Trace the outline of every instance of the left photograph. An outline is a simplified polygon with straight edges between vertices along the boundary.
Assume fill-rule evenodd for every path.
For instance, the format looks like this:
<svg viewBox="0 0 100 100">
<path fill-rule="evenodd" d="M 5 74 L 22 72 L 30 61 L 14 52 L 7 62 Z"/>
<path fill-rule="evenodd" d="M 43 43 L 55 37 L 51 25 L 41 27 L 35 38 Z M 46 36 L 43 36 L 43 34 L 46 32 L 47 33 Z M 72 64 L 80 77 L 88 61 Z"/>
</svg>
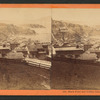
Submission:
<svg viewBox="0 0 100 100">
<path fill-rule="evenodd" d="M 51 9 L 49 8 L 0 8 L 0 90 L 46 90 L 50 89 L 50 79 L 51 61 Z"/>
</svg>

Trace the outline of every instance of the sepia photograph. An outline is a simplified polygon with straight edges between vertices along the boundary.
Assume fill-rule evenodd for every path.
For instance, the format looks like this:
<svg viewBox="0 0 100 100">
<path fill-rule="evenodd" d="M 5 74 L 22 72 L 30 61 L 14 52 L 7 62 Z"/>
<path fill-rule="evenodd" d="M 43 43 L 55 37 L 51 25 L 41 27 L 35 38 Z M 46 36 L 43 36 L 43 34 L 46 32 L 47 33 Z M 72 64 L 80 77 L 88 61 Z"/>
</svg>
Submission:
<svg viewBox="0 0 100 100">
<path fill-rule="evenodd" d="M 46 90 L 50 89 L 50 78 L 51 60 L 51 9 L 47 8 L 4 8 L 0 8 L 0 90 Z"/>
<path fill-rule="evenodd" d="M 51 30 L 52 53 L 52 58 L 51 77 L 51 88 L 53 89 L 57 89 L 76 90 L 99 90 L 100 88 L 100 9 L 82 9 L 78 8 L 74 9 L 70 8 L 52 8 L 52 13 L 51 26 L 52 26 Z"/>
<path fill-rule="evenodd" d="M 76 8 L 78 9 L 66 8 L 0 8 L 0 14 L 1 12 L 0 21 L 0 90 L 53 90 L 51 89 L 60 90 L 99 90 L 100 88 L 99 84 L 100 84 L 100 55 L 100 9 L 84 9 Z"/>
</svg>

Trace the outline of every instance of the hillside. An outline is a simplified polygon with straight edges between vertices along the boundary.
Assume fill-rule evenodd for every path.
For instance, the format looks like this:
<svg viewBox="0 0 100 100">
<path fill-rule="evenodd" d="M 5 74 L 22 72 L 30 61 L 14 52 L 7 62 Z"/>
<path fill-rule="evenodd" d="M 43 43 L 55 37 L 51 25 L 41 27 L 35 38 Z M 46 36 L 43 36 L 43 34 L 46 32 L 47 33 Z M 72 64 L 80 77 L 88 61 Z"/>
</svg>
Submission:
<svg viewBox="0 0 100 100">
<path fill-rule="evenodd" d="M 73 42 L 74 43 L 81 43 L 79 42 L 83 43 L 87 42 L 90 38 L 90 37 L 94 37 L 99 35 L 100 37 L 100 30 L 95 29 L 97 28 L 86 26 L 88 25 L 82 25 L 69 22 L 54 20 L 52 20 L 52 33 L 57 40 L 61 42 L 63 41 L 62 38 L 63 37 L 61 32 L 60 31 L 61 28 L 65 28 L 66 29 L 66 33 L 64 33 L 64 36 L 65 42 L 69 43 Z M 53 42 L 56 42 L 54 40 L 53 38 Z M 91 43 L 91 40 L 90 41 Z"/>
<path fill-rule="evenodd" d="M 38 34 L 35 30 L 34 28 L 38 28 L 36 29 L 40 28 L 38 29 L 42 28 L 40 29 L 44 28 L 43 29 L 45 28 L 43 25 L 35 24 L 20 25 L 9 24 L 1 23 L 0 23 L 0 40 L 3 41 L 12 37 L 21 36 L 30 36 L 34 35 L 34 36 Z"/>
<path fill-rule="evenodd" d="M 25 24 L 24 26 L 32 28 L 46 28 L 42 25 L 36 24 Z"/>
</svg>

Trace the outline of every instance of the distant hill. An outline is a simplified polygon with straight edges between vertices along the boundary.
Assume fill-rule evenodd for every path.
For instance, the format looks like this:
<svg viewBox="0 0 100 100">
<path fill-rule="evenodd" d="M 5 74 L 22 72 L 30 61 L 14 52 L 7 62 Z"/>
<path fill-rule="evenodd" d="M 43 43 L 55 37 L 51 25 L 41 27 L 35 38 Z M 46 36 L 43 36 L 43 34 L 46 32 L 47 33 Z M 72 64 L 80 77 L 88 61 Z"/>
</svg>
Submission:
<svg viewBox="0 0 100 100">
<path fill-rule="evenodd" d="M 36 24 L 27 24 L 23 25 L 31 28 L 46 28 L 42 25 Z"/>
<path fill-rule="evenodd" d="M 17 36 L 15 35 L 19 36 L 22 35 L 20 36 L 26 35 L 26 36 L 30 35 L 34 35 L 39 34 L 35 31 L 36 30 L 32 28 L 46 28 L 42 25 L 36 24 L 30 24 L 22 25 L 18 25 L 10 24 L 0 23 L 0 40 L 3 41 L 1 40 L 6 40 L 8 37 L 8 39 L 12 37 L 13 36 Z"/>
<path fill-rule="evenodd" d="M 77 43 L 80 42 L 84 42 L 89 41 L 87 40 L 91 37 L 95 37 L 93 36 L 99 35 L 100 37 L 100 30 L 98 30 L 94 27 L 90 27 L 86 25 L 82 25 L 69 22 L 54 20 L 52 18 L 52 33 L 54 36 L 58 41 L 62 41 L 62 33 L 60 32 L 60 28 L 65 28 L 66 32 L 64 35 L 65 41 L 66 42 L 71 42 L 75 43 L 73 42 Z M 54 41 L 54 39 L 52 38 L 53 43 Z"/>
</svg>

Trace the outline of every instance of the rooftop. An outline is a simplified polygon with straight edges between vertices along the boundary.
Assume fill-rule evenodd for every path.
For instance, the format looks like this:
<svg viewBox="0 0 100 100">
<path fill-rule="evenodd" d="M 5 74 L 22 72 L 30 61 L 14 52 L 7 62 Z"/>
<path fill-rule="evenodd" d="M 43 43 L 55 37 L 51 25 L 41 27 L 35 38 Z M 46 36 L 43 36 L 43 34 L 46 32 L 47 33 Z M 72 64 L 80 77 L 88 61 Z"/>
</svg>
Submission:
<svg viewBox="0 0 100 100">
<path fill-rule="evenodd" d="M 10 50 L 10 47 L 6 47 L 0 46 L 0 50 Z"/>
<path fill-rule="evenodd" d="M 85 50 L 82 48 L 70 47 L 63 47 L 61 48 L 55 48 L 55 51 L 74 51 L 83 50 L 81 51 Z"/>
</svg>

